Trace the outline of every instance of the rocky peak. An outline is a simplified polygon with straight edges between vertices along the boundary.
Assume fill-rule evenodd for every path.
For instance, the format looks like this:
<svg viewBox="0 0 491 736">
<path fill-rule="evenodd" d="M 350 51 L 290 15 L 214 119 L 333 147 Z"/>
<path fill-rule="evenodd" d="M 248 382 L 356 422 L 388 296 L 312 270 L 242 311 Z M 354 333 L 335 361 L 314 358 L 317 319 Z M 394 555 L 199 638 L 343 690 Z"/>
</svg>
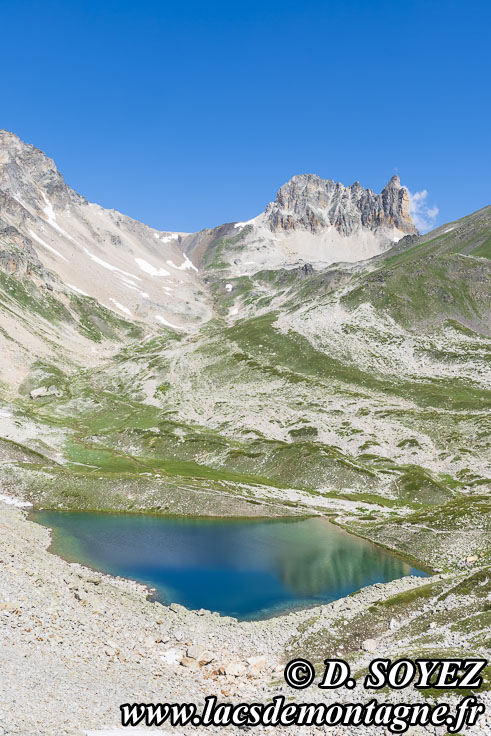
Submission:
<svg viewBox="0 0 491 736">
<path fill-rule="evenodd" d="M 22 141 L 18 136 L 5 130 L 0 130 L 0 191 L 11 196 L 14 201 L 42 211 L 46 206 L 46 199 L 57 209 L 61 209 L 73 202 L 83 203 L 85 200 L 67 186 L 53 160 L 48 157 L 39 149 Z"/>
<path fill-rule="evenodd" d="M 400 179 L 399 175 L 395 174 L 391 178 L 387 184 L 384 188 L 384 190 L 393 189 L 399 189 L 401 188 Z"/>
<path fill-rule="evenodd" d="M 370 189 L 363 188 L 358 181 L 347 187 L 332 180 L 327 180 L 311 174 L 295 176 L 280 188 L 275 201 L 269 204 L 265 213 L 266 226 L 273 231 L 306 230 L 316 233 L 334 226 L 342 235 L 350 235 L 361 228 L 376 230 L 383 227 L 391 229 L 396 228 L 405 233 L 417 233 L 409 212 L 409 199 L 407 189 L 401 186 L 398 175 L 393 176 L 381 193 L 377 194 Z"/>
</svg>

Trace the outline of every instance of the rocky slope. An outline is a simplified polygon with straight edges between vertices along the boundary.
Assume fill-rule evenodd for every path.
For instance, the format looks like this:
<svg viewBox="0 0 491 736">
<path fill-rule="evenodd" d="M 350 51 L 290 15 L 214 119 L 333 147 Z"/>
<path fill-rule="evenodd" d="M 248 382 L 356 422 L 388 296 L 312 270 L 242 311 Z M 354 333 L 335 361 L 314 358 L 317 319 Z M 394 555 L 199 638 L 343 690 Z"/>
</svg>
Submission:
<svg viewBox="0 0 491 736">
<path fill-rule="evenodd" d="M 60 362 L 70 370 L 76 365 L 93 365 L 114 351 L 116 345 L 129 337 L 142 336 L 163 326 L 191 332 L 211 316 L 209 300 L 202 288 L 195 268 L 179 248 L 181 234 L 156 231 L 113 210 L 106 210 L 89 202 L 67 186 L 52 160 L 11 133 L 0 130 L 0 350 L 5 359 L 0 362 L 0 379 L 9 385 L 21 385 L 35 360 Z"/>
<path fill-rule="evenodd" d="M 119 734 L 120 704 L 127 702 L 192 702 L 202 707 L 206 695 L 215 695 L 220 702 L 270 702 L 277 694 L 298 702 L 368 702 L 370 698 L 361 685 L 365 668 L 375 656 L 397 659 L 405 657 L 487 657 L 489 633 L 482 610 L 485 603 L 489 560 L 470 563 L 456 573 L 422 578 L 407 577 L 385 584 L 376 584 L 330 604 L 263 621 L 242 622 L 207 611 L 189 611 L 175 603 L 168 608 L 147 599 L 148 590 L 134 582 L 111 578 L 76 564 L 69 564 L 45 550 L 50 541 L 47 529 L 24 519 L 24 512 L 5 506 L 0 498 L 0 638 L 2 655 L 0 687 L 0 733 L 4 736 L 78 736 Z M 357 682 L 356 689 L 327 691 L 315 687 L 295 693 L 283 680 L 284 665 L 294 656 L 307 657 L 317 668 L 319 678 L 324 658 L 337 656 L 348 661 Z M 460 696 L 450 691 L 423 693 L 412 687 L 403 691 L 383 692 L 383 702 L 425 702 L 434 697 L 456 704 Z M 491 725 L 489 712 L 466 734 L 477 736 L 487 733 Z M 331 734 L 332 728 L 296 727 L 299 736 Z M 485 685 L 477 697 L 489 708 L 490 668 L 484 672 Z M 432 730 L 410 729 L 407 736 L 444 736 L 446 729 Z M 171 731 L 184 734 L 210 734 L 210 729 L 191 727 Z M 336 736 L 356 736 L 360 729 L 340 726 L 335 730 Z M 134 733 L 171 733 L 167 728 L 153 730 L 142 727 Z M 364 736 L 379 736 L 380 728 L 363 728 Z M 258 726 L 254 733 L 272 734 L 272 728 Z M 291 734 L 291 727 L 277 727 L 274 733 Z M 229 727 L 225 733 L 242 734 L 245 729 Z"/>
<path fill-rule="evenodd" d="M 26 260 L 44 267 L 46 277 L 61 285 L 65 290 L 92 296 L 120 315 L 153 324 L 173 318 L 177 325 L 186 328 L 210 316 L 205 302 L 200 296 L 195 267 L 183 256 L 179 246 L 183 234 L 157 231 L 113 210 L 106 210 L 89 202 L 68 186 L 52 160 L 39 150 L 22 142 L 18 137 L 5 131 L 0 131 L 0 233 L 4 246 L 9 244 L 17 249 L 16 255 L 0 257 L 4 270 L 11 273 L 20 269 L 26 271 Z"/>
</svg>

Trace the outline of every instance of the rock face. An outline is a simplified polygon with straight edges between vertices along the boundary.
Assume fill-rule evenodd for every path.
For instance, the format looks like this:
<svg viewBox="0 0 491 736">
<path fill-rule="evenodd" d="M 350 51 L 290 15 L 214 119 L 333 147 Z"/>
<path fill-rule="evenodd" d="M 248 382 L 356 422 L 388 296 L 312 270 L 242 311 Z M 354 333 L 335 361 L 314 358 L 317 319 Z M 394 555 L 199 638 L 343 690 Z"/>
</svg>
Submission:
<svg viewBox="0 0 491 736">
<path fill-rule="evenodd" d="M 56 209 L 61 209 L 72 203 L 87 205 L 87 201 L 67 185 L 52 159 L 48 158 L 41 150 L 20 140 L 15 134 L 2 130 L 0 134 L 0 189 L 4 195 L 10 195 L 11 202 L 17 202 L 13 206 L 20 212 L 24 211 L 24 217 L 28 217 L 26 206 L 39 209 L 40 192 L 44 192 Z"/>
<path fill-rule="evenodd" d="M 269 204 L 265 213 L 265 224 L 273 232 L 303 229 L 316 234 L 327 228 L 334 228 L 343 236 L 351 235 L 361 228 L 373 230 L 382 227 L 395 228 L 407 234 L 414 234 L 418 232 L 411 219 L 409 208 L 409 199 L 407 189 L 401 186 L 399 176 L 393 176 L 381 193 L 377 194 L 370 189 L 364 189 L 358 181 L 347 187 L 332 180 L 322 179 L 315 175 L 297 175 L 279 189 L 276 200 Z"/>
</svg>

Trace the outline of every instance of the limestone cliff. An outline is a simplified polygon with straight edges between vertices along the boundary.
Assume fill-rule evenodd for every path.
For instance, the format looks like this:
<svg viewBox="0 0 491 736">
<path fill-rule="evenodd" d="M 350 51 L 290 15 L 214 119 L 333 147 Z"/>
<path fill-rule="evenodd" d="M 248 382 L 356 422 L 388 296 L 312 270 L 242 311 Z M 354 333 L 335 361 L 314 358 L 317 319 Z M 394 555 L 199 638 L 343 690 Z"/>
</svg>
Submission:
<svg viewBox="0 0 491 736">
<path fill-rule="evenodd" d="M 407 234 L 417 233 L 417 229 L 412 222 L 409 209 L 409 199 L 407 189 L 401 186 L 398 175 L 393 177 L 379 195 L 364 188 L 357 182 L 347 187 L 332 180 L 322 179 L 314 174 L 295 176 L 280 188 L 275 200 L 268 205 L 265 214 L 265 224 L 273 232 L 303 229 L 318 234 L 324 229 L 334 227 L 341 235 L 348 236 L 363 228 L 374 230 L 382 227 L 395 228 Z"/>
</svg>

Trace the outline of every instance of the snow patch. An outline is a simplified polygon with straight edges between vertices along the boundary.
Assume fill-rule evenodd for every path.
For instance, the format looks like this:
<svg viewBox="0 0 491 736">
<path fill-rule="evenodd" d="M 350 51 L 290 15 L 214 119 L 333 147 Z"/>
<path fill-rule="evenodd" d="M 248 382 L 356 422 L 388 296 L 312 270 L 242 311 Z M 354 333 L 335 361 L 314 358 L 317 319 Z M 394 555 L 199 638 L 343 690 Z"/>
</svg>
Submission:
<svg viewBox="0 0 491 736">
<path fill-rule="evenodd" d="M 127 288 L 131 290 L 138 291 L 140 287 L 125 280 L 123 280 L 123 285 Z"/>
<path fill-rule="evenodd" d="M 0 417 L 2 417 L 7 418 L 12 416 L 12 413 L 7 411 L 0 410 Z"/>
<path fill-rule="evenodd" d="M 66 283 L 67 286 L 74 291 L 84 296 L 88 297 L 89 295 L 85 292 L 77 287 L 68 283 Z"/>
<path fill-rule="evenodd" d="M 260 215 L 257 216 L 247 221 L 242 222 L 238 222 L 234 224 L 234 228 L 241 228 L 253 223 L 257 220 Z"/>
<path fill-rule="evenodd" d="M 149 294 L 146 292 L 140 292 L 140 296 L 144 298 L 149 298 Z"/>
<path fill-rule="evenodd" d="M 137 287 L 137 285 L 134 281 L 123 274 L 118 274 L 119 278 L 126 284 L 136 287 Z"/>
<path fill-rule="evenodd" d="M 174 240 L 177 240 L 179 236 L 175 233 L 164 236 L 161 236 L 160 233 L 154 233 L 154 237 L 158 239 L 162 242 L 165 243 L 170 242 Z"/>
<path fill-rule="evenodd" d="M 226 291 L 230 293 L 233 289 L 233 287 L 231 283 L 227 283 L 225 287 Z"/>
<path fill-rule="evenodd" d="M 51 246 L 46 243 L 37 235 L 33 231 L 29 229 L 28 231 L 33 239 L 45 248 L 47 249 L 63 260 L 68 263 L 68 259 L 65 258 L 61 253 Z"/>
<path fill-rule="evenodd" d="M 56 216 L 52 205 L 44 192 L 41 192 L 46 205 L 43 209 L 44 213 L 48 219 L 48 223 L 61 234 L 73 242 L 75 242 L 72 236 L 70 235 L 59 226 L 56 220 Z"/>
<path fill-rule="evenodd" d="M 73 461 L 68 461 L 69 464 L 79 466 L 80 466 L 98 469 L 100 466 L 91 465 L 86 463 Z"/>
<path fill-rule="evenodd" d="M 183 328 L 174 325 L 168 321 L 160 315 L 156 315 L 155 318 L 156 320 L 165 326 L 172 328 L 173 329 L 180 330 Z"/>
<path fill-rule="evenodd" d="M 163 268 L 158 269 L 144 259 L 142 258 L 135 258 L 135 261 L 141 270 L 146 273 L 152 276 L 168 276 L 171 274 Z"/>
<path fill-rule="evenodd" d="M 110 301 L 121 311 L 131 317 L 132 317 L 132 314 L 130 310 L 126 307 L 122 305 L 113 298 L 110 298 L 109 301 Z"/>
<path fill-rule="evenodd" d="M 87 248 L 83 247 L 83 249 L 88 256 L 95 262 L 105 268 L 109 270 L 117 273 L 122 274 L 132 279 L 141 280 L 140 277 L 127 272 L 107 262 L 95 255 L 90 252 Z"/>
<path fill-rule="evenodd" d="M 185 260 L 184 261 L 180 266 L 176 266 L 173 262 L 173 261 L 168 259 L 167 264 L 177 270 L 183 270 L 192 269 L 197 272 L 199 271 L 189 259 L 186 254 L 183 254 Z"/>
<path fill-rule="evenodd" d="M 234 316 L 239 313 L 237 312 L 239 311 L 237 307 L 233 307 L 235 308 L 230 309 L 229 315 L 232 316 Z"/>
</svg>

